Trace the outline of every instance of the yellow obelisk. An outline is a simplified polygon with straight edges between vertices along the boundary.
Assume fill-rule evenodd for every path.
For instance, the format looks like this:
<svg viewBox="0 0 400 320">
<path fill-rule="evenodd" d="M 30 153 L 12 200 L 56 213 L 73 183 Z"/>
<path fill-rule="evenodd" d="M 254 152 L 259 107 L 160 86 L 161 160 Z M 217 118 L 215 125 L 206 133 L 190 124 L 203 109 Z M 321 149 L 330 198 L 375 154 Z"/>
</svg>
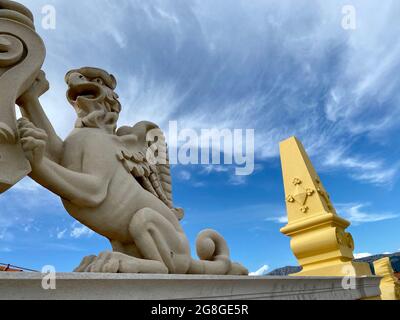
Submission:
<svg viewBox="0 0 400 320">
<path fill-rule="evenodd" d="M 358 276 L 371 275 L 371 269 L 367 263 L 358 263 L 353 261 L 354 242 L 351 234 L 345 231 L 351 223 L 338 216 L 332 202 L 300 141 L 293 137 L 281 143 L 280 148 L 288 218 L 288 224 L 280 231 L 291 238 L 291 248 L 303 270 L 294 276 Z"/>
</svg>

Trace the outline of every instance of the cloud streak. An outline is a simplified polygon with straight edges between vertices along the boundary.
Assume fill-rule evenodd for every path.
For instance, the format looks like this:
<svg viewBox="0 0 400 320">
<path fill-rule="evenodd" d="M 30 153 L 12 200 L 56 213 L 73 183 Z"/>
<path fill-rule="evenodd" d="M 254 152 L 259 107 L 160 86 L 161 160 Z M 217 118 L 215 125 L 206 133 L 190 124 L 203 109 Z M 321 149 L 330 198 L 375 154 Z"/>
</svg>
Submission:
<svg viewBox="0 0 400 320">
<path fill-rule="evenodd" d="M 347 171 L 353 179 L 363 182 L 379 185 L 391 185 L 395 182 L 399 169 L 399 162 L 390 165 L 379 159 L 378 160 L 368 159 L 367 156 L 363 157 L 356 157 L 350 156 L 342 149 L 334 149 L 328 153 L 323 163 L 324 167 L 342 169 Z"/>
<path fill-rule="evenodd" d="M 374 254 L 368 253 L 356 253 L 358 254 L 354 254 L 355 259 L 359 259 L 371 257 Z"/>
<path fill-rule="evenodd" d="M 90 237 L 94 235 L 94 232 L 85 226 L 77 222 L 75 222 L 72 227 L 72 229 L 70 233 L 70 237 L 77 239 L 84 237 Z"/>
<path fill-rule="evenodd" d="M 288 219 L 287 215 L 283 215 L 283 216 L 268 218 L 267 217 L 266 221 L 273 222 L 280 224 L 286 224 L 288 223 Z"/>
<path fill-rule="evenodd" d="M 383 222 L 381 221 L 396 219 L 400 217 L 400 215 L 395 213 L 389 212 L 369 212 L 364 209 L 367 208 L 371 205 L 367 203 L 361 204 L 363 203 L 350 203 L 348 204 L 338 204 L 337 206 L 339 210 L 338 211 L 342 214 L 354 224 L 356 225 L 359 224 L 377 222 Z"/>
</svg>

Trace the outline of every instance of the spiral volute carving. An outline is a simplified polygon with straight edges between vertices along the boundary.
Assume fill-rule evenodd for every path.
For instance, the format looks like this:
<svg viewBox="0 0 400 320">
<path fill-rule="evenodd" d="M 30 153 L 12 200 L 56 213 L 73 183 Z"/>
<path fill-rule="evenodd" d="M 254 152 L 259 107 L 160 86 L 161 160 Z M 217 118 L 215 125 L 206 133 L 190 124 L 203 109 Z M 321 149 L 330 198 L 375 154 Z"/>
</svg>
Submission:
<svg viewBox="0 0 400 320">
<path fill-rule="evenodd" d="M 4 68 L 12 66 L 20 62 L 23 57 L 24 53 L 24 46 L 21 40 L 14 36 L 7 34 L 0 34 L 0 67 Z"/>
</svg>

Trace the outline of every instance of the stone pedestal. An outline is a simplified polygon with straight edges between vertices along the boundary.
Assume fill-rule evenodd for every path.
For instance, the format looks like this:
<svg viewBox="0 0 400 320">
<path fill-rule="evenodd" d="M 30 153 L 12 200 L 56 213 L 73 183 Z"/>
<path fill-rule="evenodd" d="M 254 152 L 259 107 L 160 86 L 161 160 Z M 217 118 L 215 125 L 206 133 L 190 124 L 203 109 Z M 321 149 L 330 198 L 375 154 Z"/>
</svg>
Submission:
<svg viewBox="0 0 400 320">
<path fill-rule="evenodd" d="M 195 276 L 112 274 L 56 274 L 56 290 L 44 290 L 41 285 L 44 275 L 33 273 L 0 273 L 0 299 L 14 300 L 19 299 L 52 300 L 84 300 L 88 299 L 107 300 L 206 300 L 210 299 L 215 300 L 354 300 L 369 299 L 380 296 L 379 284 L 381 277 L 364 277 L 356 279 L 356 289 L 346 290 L 342 287 L 342 278 L 336 277 L 244 277 L 222 276 Z"/>
</svg>

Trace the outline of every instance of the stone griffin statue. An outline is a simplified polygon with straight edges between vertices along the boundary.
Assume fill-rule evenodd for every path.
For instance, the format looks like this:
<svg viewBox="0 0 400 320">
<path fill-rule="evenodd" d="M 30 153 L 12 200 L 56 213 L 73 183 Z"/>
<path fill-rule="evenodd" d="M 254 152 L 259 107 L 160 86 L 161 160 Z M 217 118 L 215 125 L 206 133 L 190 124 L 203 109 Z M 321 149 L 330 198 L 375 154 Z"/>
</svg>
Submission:
<svg viewBox="0 0 400 320">
<path fill-rule="evenodd" d="M 192 259 L 188 240 L 179 222 L 183 217 L 183 210 L 174 208 L 167 148 L 163 133 L 154 123 L 141 122 L 132 127 L 117 128 L 117 122 L 121 108 L 115 89 L 117 84 L 115 77 L 101 69 L 86 67 L 68 72 L 65 79 L 68 86 L 67 99 L 76 112 L 77 118 L 74 129 L 64 142 L 59 138 L 45 114 L 39 102 L 39 97 L 50 88 L 42 70 L 29 89 L 17 99 L 23 118 L 18 120 L 18 130 L 22 148 L 31 166 L 31 178 L 61 198 L 64 206 L 70 215 L 95 232 L 109 239 L 114 250 L 85 258 L 75 272 L 182 274 L 246 275 L 248 271 L 239 264 L 231 262 L 228 247 L 224 239 L 215 231 L 207 230 L 200 234 L 197 241 L 197 252 L 200 260 Z"/>
<path fill-rule="evenodd" d="M 164 135 L 156 125 L 149 122 L 142 122 L 132 127 L 117 128 L 117 122 L 121 108 L 115 89 L 117 84 L 115 78 L 104 70 L 93 68 L 83 68 L 68 72 L 65 79 L 68 86 L 67 98 L 77 113 L 77 120 L 74 129 L 66 140 L 62 141 L 57 135 L 40 104 L 39 97 L 49 89 L 49 84 L 41 68 L 45 58 L 45 47 L 43 41 L 35 31 L 33 15 L 26 7 L 14 1 L 0 0 L 0 194 L 5 192 L 27 174 L 34 180 L 60 197 L 68 213 L 87 227 L 110 240 L 113 251 L 84 258 L 76 272 L 189 274 L 248 275 L 247 269 L 230 261 L 227 243 L 216 231 L 208 230 L 201 233 L 197 241 L 197 249 L 200 260 L 192 260 L 189 243 L 179 222 L 183 217 L 183 210 L 174 208 L 167 148 Z M 20 107 L 23 117 L 16 122 L 15 103 Z"/>
</svg>

